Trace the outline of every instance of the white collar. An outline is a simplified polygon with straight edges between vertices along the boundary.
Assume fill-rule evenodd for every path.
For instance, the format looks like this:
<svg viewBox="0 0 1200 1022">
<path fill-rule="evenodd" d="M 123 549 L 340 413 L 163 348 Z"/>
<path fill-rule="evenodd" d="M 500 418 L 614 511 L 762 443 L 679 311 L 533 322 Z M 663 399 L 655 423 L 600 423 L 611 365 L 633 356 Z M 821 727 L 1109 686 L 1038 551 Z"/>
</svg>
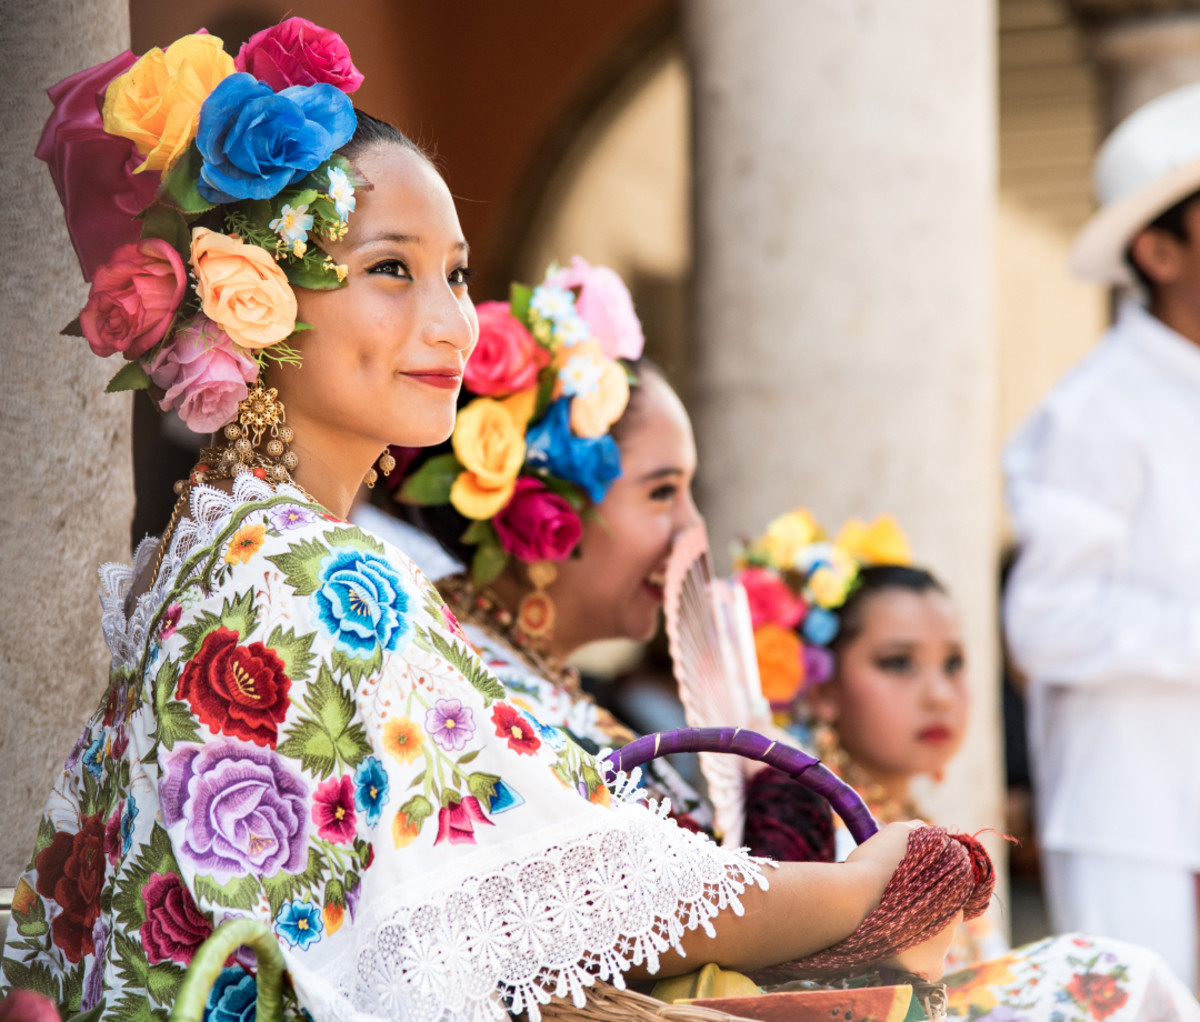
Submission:
<svg viewBox="0 0 1200 1022">
<path fill-rule="evenodd" d="M 1115 336 L 1135 347 L 1174 377 L 1185 376 L 1200 385 L 1200 346 L 1182 336 L 1153 315 L 1147 308 L 1132 299 L 1121 302 L 1113 332 Z"/>
</svg>

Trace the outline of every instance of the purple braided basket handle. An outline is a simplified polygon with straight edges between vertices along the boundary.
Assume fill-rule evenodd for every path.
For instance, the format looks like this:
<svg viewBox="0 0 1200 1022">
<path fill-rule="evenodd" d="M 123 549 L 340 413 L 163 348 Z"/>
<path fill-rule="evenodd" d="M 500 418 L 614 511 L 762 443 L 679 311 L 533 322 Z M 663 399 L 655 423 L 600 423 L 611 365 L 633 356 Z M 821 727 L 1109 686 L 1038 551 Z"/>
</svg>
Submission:
<svg viewBox="0 0 1200 1022">
<path fill-rule="evenodd" d="M 660 756 L 678 753 L 714 752 L 731 753 L 766 764 L 790 776 L 826 799 L 841 818 L 855 841 L 860 845 L 880 828 L 857 792 L 825 767 L 819 760 L 801 751 L 779 743 L 756 732 L 737 728 L 682 728 L 641 737 L 610 753 L 607 783 L 614 781 L 617 771 L 628 772 Z"/>
</svg>

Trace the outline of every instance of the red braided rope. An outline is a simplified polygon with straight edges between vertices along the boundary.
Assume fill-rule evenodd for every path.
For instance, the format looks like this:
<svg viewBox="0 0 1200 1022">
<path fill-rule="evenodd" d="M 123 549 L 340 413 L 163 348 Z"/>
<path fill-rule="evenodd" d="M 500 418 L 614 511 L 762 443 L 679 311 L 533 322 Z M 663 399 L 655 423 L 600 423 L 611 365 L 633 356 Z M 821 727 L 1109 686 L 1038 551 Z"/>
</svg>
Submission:
<svg viewBox="0 0 1200 1022">
<path fill-rule="evenodd" d="M 877 963 L 933 938 L 962 911 L 965 919 L 975 918 L 986 909 L 996 881 L 990 856 L 976 838 L 969 835 L 952 833 L 941 827 L 927 826 L 916 829 L 909 835 L 906 852 L 885 889 L 880 902 L 851 935 L 835 945 L 796 962 L 803 971 L 815 974 L 839 971 L 867 964 Z"/>
</svg>

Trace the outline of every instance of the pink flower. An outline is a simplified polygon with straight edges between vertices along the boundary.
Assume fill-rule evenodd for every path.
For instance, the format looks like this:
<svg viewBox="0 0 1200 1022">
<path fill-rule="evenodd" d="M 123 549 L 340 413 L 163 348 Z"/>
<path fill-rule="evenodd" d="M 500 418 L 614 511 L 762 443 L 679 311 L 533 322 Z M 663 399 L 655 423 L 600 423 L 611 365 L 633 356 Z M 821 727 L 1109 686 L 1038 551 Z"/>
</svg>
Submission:
<svg viewBox="0 0 1200 1022">
<path fill-rule="evenodd" d="M 494 826 L 493 822 L 486 817 L 480 804 L 474 796 L 466 796 L 459 802 L 449 804 L 440 808 L 438 822 L 438 833 L 434 841 L 435 845 L 445 840 L 452 844 L 475 844 L 474 822 Z"/>
<path fill-rule="evenodd" d="M 751 567 L 742 572 L 739 579 L 746 591 L 751 615 L 752 626 L 756 629 L 765 624 L 775 624 L 785 628 L 795 628 L 803 618 L 807 608 L 803 600 L 796 596 L 781 578 L 773 572 L 763 568 Z"/>
<path fill-rule="evenodd" d="M 81 329 L 93 352 L 104 358 L 120 351 L 128 361 L 140 357 L 161 341 L 166 334 L 183 297 L 188 280 L 183 260 L 171 245 L 161 239 L 147 238 L 118 247 L 95 274 L 88 300 L 80 315 Z"/>
<path fill-rule="evenodd" d="M 353 64 L 348 47 L 337 33 L 321 27 L 302 17 L 290 17 L 279 24 L 255 33 L 241 48 L 235 59 L 236 70 L 249 73 L 278 92 L 290 86 L 308 86 L 320 83 L 330 84 L 348 94 L 357 90 L 365 78 Z"/>
<path fill-rule="evenodd" d="M 504 396 L 533 387 L 536 383 L 539 371 L 550 363 L 550 353 L 541 347 L 525 327 L 512 316 L 508 302 L 485 302 L 476 307 L 479 324 L 479 340 L 465 367 L 464 384 L 471 392 L 486 396 Z"/>
<path fill-rule="evenodd" d="M 35 155 L 47 164 L 64 211 L 67 228 L 85 279 L 91 281 L 98 268 L 118 246 L 135 241 L 141 236 L 140 223 L 133 218 L 152 203 L 159 181 L 158 173 L 132 174 L 142 158 L 131 141 L 104 132 L 101 113 L 108 84 L 135 63 L 135 55 L 127 51 L 102 64 L 77 72 L 47 90 L 55 107 L 44 128 Z"/>
<path fill-rule="evenodd" d="M 572 259 L 569 267 L 560 270 L 548 277 L 546 283 L 565 289 L 581 287 L 576 303 L 576 311 L 589 325 L 592 337 L 598 339 L 604 353 L 610 359 L 620 358 L 634 360 L 641 356 L 644 346 L 644 336 L 641 324 L 635 312 L 629 291 L 616 272 L 607 267 L 593 266 L 583 257 L 576 255 Z"/>
<path fill-rule="evenodd" d="M 318 828 L 318 834 L 321 838 L 337 843 L 349 844 L 356 834 L 356 814 L 352 776 L 346 775 L 339 778 L 333 778 L 319 785 L 313 793 L 312 819 Z"/>
<path fill-rule="evenodd" d="M 560 561 L 566 559 L 578 544 L 582 530 L 579 515 L 565 499 L 549 490 L 538 480 L 521 476 L 516 482 L 512 498 L 492 521 L 503 549 L 527 564 L 543 560 Z"/>
<path fill-rule="evenodd" d="M 226 334 L 203 316 L 197 316 L 175 332 L 170 342 L 156 356 L 147 368 L 154 384 L 166 392 L 160 406 L 165 410 L 177 408 L 181 418 L 190 429 L 198 433 L 212 433 L 236 417 L 239 402 L 247 396 L 249 384 L 258 377 L 258 365 L 232 342 Z"/>
</svg>

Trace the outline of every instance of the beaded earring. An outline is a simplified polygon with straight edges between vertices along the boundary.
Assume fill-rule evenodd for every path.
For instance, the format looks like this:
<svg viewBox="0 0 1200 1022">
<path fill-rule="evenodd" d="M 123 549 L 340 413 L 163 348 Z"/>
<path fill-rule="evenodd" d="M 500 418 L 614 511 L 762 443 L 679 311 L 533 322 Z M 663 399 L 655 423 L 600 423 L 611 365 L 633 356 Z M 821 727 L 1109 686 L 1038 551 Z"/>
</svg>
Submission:
<svg viewBox="0 0 1200 1022">
<path fill-rule="evenodd" d="M 300 460 L 288 447 L 294 438 L 294 431 L 285 423 L 285 408 L 275 388 L 267 388 L 260 379 L 255 381 L 246 398 L 240 403 L 238 421 L 225 426 L 223 431 L 227 446 L 204 451 L 202 456 L 220 477 L 231 477 L 250 471 L 260 478 L 277 483 L 287 481 Z M 267 442 L 260 448 L 265 437 Z"/>
</svg>

